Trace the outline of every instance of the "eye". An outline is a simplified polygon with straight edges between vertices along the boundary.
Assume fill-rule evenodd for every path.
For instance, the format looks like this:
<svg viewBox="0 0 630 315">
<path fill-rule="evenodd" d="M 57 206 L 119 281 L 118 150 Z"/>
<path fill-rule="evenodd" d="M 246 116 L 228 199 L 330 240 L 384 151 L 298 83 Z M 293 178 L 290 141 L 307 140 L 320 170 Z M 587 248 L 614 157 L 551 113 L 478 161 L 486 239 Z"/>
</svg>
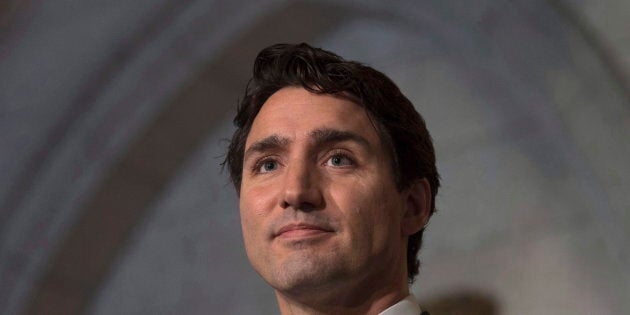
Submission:
<svg viewBox="0 0 630 315">
<path fill-rule="evenodd" d="M 351 159 L 344 155 L 338 154 L 336 154 L 332 156 L 326 161 L 326 166 L 341 167 L 354 165 L 354 163 Z"/>
<path fill-rule="evenodd" d="M 278 162 L 273 160 L 266 160 L 259 163 L 258 164 L 256 170 L 259 173 L 266 173 L 271 172 L 277 169 L 278 167 Z"/>
</svg>

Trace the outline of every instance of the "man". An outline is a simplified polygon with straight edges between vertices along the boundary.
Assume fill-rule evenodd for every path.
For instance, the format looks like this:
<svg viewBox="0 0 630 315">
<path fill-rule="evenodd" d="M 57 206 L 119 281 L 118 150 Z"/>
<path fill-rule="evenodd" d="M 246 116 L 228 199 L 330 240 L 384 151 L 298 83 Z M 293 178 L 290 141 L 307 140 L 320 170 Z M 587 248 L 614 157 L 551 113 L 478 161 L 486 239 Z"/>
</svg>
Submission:
<svg viewBox="0 0 630 315">
<path fill-rule="evenodd" d="M 232 139 L 225 162 L 239 196 L 242 228 L 246 251 L 253 268 L 274 288 L 281 314 L 383 314 L 417 315 L 422 312 L 407 288 L 418 273 L 419 265 L 417 254 L 421 244 L 423 231 L 435 209 L 434 202 L 439 185 L 432 142 L 422 118 L 393 82 L 380 72 L 356 62 L 346 61 L 332 53 L 303 44 L 296 45 L 278 44 L 262 50 L 255 61 L 253 77 L 249 83 L 235 119 L 237 129 Z"/>
</svg>

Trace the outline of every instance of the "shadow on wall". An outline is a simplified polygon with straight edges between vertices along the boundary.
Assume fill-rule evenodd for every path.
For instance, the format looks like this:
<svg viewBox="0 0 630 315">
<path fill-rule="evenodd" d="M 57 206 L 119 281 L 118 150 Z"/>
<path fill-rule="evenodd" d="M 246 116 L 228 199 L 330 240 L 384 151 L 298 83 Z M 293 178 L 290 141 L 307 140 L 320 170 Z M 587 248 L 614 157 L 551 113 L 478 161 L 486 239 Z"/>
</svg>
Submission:
<svg viewBox="0 0 630 315">
<path fill-rule="evenodd" d="M 459 292 L 455 292 L 448 295 L 430 299 L 421 303 L 423 310 L 425 309 L 432 314 L 443 315 L 500 315 L 497 301 L 493 297 L 479 292 L 469 291 L 461 291 Z"/>
</svg>

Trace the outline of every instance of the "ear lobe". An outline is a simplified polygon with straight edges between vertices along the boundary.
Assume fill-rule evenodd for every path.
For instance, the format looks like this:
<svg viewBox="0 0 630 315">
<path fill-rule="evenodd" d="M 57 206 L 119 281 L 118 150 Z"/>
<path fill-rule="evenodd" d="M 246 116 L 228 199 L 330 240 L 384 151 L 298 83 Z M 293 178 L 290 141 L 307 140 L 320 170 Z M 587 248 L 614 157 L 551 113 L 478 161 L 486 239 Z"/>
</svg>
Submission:
<svg viewBox="0 0 630 315">
<path fill-rule="evenodd" d="M 408 188 L 406 200 L 406 208 L 402 223 L 402 232 L 404 236 L 409 236 L 421 230 L 428 222 L 431 210 L 431 190 L 430 185 L 427 179 L 425 178 L 417 181 L 409 188 Z"/>
</svg>

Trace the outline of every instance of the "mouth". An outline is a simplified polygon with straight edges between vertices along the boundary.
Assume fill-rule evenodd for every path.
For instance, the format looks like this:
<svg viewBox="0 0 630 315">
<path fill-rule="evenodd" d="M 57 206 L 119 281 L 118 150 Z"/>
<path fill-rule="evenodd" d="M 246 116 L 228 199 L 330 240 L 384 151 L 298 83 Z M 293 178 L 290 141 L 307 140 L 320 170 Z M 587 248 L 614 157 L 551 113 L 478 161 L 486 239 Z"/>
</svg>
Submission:
<svg viewBox="0 0 630 315">
<path fill-rule="evenodd" d="M 275 237 L 279 238 L 288 239 L 297 239 L 315 237 L 322 236 L 327 234 L 333 232 L 333 230 L 329 228 L 321 226 L 301 223 L 291 224 L 286 225 L 281 228 L 275 233 Z"/>
</svg>

